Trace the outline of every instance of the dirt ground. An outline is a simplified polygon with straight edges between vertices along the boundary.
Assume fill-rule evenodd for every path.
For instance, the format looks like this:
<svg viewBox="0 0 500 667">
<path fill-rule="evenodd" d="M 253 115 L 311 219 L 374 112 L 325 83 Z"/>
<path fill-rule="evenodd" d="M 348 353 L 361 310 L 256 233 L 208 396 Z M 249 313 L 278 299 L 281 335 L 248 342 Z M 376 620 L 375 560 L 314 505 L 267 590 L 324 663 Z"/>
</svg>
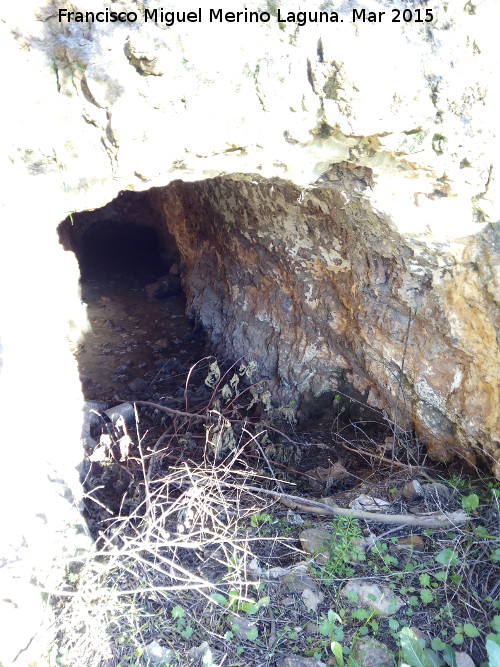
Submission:
<svg viewBox="0 0 500 667">
<path fill-rule="evenodd" d="M 175 380 L 177 373 L 188 368 L 204 354 L 204 342 L 202 336 L 194 334 L 185 313 L 185 298 L 182 292 L 164 299 L 148 299 L 144 289 L 150 276 L 137 277 L 124 274 L 112 277 L 108 276 L 92 277 L 85 280 L 82 285 L 82 294 L 92 329 L 77 346 L 76 353 L 86 399 L 113 401 L 115 396 L 126 401 L 135 398 L 152 398 L 161 385 L 164 393 L 174 393 L 179 387 Z M 169 364 L 169 371 L 165 370 L 165 364 Z M 172 373 L 172 365 L 178 372 Z"/>
</svg>

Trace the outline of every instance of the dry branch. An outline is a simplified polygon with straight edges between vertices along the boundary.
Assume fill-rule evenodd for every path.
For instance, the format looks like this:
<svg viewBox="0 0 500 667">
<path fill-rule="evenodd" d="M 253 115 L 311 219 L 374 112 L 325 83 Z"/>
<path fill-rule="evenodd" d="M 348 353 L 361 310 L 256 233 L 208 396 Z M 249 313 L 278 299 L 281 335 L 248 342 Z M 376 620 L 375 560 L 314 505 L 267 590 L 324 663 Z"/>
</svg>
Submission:
<svg viewBox="0 0 500 667">
<path fill-rule="evenodd" d="M 167 413 L 174 416 L 181 416 L 191 418 L 201 419 L 207 421 L 213 419 L 213 416 L 186 412 L 175 409 L 156 403 L 148 401 L 138 400 L 134 400 L 133 403 L 142 406 L 150 407 Z"/>
<path fill-rule="evenodd" d="M 268 495 L 277 498 L 283 505 L 296 510 L 326 516 L 349 516 L 359 519 L 375 521 L 381 523 L 420 526 L 435 528 L 445 527 L 465 523 L 469 517 L 462 511 L 456 511 L 448 514 L 440 513 L 431 513 L 424 515 L 401 514 L 395 515 L 380 513 L 369 512 L 326 505 L 315 501 L 291 495 L 251 486 L 244 486 L 245 490 Z"/>
<path fill-rule="evenodd" d="M 389 514 L 363 511 L 332 506 L 305 498 L 245 484 L 241 484 L 218 481 L 219 486 L 257 494 L 263 494 L 275 498 L 287 507 L 300 511 L 325 516 L 348 516 L 369 521 L 374 521 L 381 523 L 436 528 L 453 526 L 465 523 L 470 517 L 462 510 L 446 513 L 438 512 L 418 515 L 410 514 Z M 192 473 L 190 478 L 191 482 L 196 477 L 196 473 Z M 179 482 L 182 487 L 182 476 Z"/>
</svg>

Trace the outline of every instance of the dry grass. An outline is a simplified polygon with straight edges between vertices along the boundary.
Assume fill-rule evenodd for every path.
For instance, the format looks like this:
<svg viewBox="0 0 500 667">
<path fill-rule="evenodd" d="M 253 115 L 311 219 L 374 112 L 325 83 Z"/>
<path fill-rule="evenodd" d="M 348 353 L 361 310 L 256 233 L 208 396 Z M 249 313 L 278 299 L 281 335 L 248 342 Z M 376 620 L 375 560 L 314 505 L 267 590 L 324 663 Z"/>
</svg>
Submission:
<svg viewBox="0 0 500 667">
<path fill-rule="evenodd" d="M 207 430 L 206 455 L 201 463 L 185 462 L 166 473 L 150 474 L 151 456 L 141 456 L 142 480 L 137 489 L 136 506 L 128 515 L 110 519 L 100 532 L 97 542 L 99 548 L 82 564 L 77 564 L 67 574 L 72 590 L 61 591 L 54 599 L 59 609 L 57 659 L 54 664 L 93 667 L 136 664 L 147 645 L 153 640 L 168 645 L 179 655 L 193 642 L 184 641 L 187 626 L 196 633 L 197 641 L 207 640 L 213 645 L 226 644 L 224 638 L 227 628 L 221 619 L 217 625 L 217 615 L 222 616 L 215 594 L 237 599 L 239 604 L 253 600 L 261 582 L 252 567 L 255 556 L 253 548 L 256 541 L 262 551 L 263 537 L 250 535 L 244 528 L 255 513 L 264 511 L 269 503 L 255 496 L 246 486 L 257 484 L 256 474 L 241 461 L 242 447 L 233 449 L 224 460 L 216 464 L 208 454 L 220 447 L 212 438 L 222 438 L 231 424 L 220 416 L 216 427 Z M 172 617 L 171 610 L 179 605 L 185 612 L 183 623 Z M 185 653 L 182 664 L 190 664 Z M 273 544 L 277 538 L 267 538 Z"/>
</svg>

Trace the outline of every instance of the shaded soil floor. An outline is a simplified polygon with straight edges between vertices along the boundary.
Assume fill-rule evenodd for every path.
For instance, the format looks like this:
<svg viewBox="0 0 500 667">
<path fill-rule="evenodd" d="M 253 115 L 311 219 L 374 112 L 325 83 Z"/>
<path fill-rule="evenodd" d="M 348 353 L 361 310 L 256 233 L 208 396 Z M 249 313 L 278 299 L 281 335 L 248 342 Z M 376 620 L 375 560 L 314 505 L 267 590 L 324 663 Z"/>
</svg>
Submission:
<svg viewBox="0 0 500 667">
<path fill-rule="evenodd" d="M 144 399 L 157 398 L 162 394 L 174 394 L 180 387 L 177 377 L 204 355 L 204 340 L 202 335 L 194 333 L 185 313 L 186 304 L 184 295 L 181 291 L 164 299 L 148 298 L 144 287 L 160 276 L 147 273 L 141 275 L 126 272 L 115 274 L 102 272 L 92 274 L 82 281 L 82 297 L 86 306 L 91 329 L 77 346 L 75 351 L 79 366 L 85 398 L 91 400 L 113 401 L 118 399 L 129 400 L 140 397 Z"/>
</svg>

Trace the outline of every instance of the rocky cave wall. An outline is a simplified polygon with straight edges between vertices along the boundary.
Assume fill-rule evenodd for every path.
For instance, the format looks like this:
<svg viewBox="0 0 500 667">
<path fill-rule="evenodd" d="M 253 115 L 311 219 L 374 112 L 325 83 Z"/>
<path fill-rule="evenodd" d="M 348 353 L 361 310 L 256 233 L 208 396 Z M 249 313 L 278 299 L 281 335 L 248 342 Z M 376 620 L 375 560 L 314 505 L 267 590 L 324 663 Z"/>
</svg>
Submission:
<svg viewBox="0 0 500 667">
<path fill-rule="evenodd" d="M 87 234 L 106 229 L 117 240 L 128 231 L 125 222 L 134 229 L 153 228 L 161 235 L 169 263 L 180 258 L 190 314 L 200 322 L 218 353 L 234 358 L 252 355 L 261 377 L 268 378 L 275 402 L 313 404 L 320 396 L 340 392 L 355 399 L 354 403 L 345 402 L 352 418 L 363 417 L 363 405 L 375 408 L 404 429 L 415 428 L 433 458 L 450 461 L 457 454 L 475 462 L 476 455 L 497 457 L 496 440 L 498 406 L 498 310 L 492 290 L 492 254 L 498 242 L 491 226 L 453 246 L 425 243 L 419 235 L 402 235 L 389 217 L 372 209 L 369 196 L 374 179 L 372 170 L 343 161 L 330 170 L 320 182 L 303 189 L 281 179 L 237 175 L 190 183 L 179 182 L 140 193 L 124 192 L 103 208 L 74 215 L 60 226 L 61 241 L 70 249 L 79 249 Z"/>
<path fill-rule="evenodd" d="M 275 397 L 282 402 L 311 398 L 336 389 L 379 409 L 393 419 L 397 401 L 399 410 L 398 425 L 406 429 L 414 426 L 435 459 L 448 460 L 457 454 L 474 461 L 477 452 L 497 458 L 498 398 L 498 307 L 490 288 L 494 269 L 488 261 L 498 241 L 491 227 L 451 247 L 437 246 L 431 248 L 418 237 L 402 236 L 388 218 L 373 211 L 365 194 L 372 177 L 371 172 L 340 163 L 335 170 L 335 181 L 304 190 L 284 181 L 241 176 L 225 177 L 189 184 L 180 182 L 152 191 L 152 200 L 161 212 L 179 247 L 189 307 L 221 351 L 235 358 L 250 354 L 257 361 L 261 375 L 275 381 Z"/>
</svg>

